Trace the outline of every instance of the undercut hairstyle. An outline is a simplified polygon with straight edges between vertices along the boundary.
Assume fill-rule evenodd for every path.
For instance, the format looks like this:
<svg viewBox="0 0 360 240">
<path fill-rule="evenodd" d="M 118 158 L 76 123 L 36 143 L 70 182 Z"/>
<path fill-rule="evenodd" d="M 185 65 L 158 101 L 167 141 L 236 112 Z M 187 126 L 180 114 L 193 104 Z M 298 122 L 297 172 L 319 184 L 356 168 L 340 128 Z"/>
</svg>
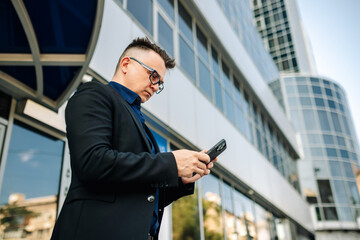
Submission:
<svg viewBox="0 0 360 240">
<path fill-rule="evenodd" d="M 166 51 L 154 43 L 153 43 L 146 37 L 144 38 L 137 38 L 132 41 L 125 49 L 120 57 L 116 67 L 115 73 L 117 72 L 120 65 L 121 61 L 126 55 L 128 50 L 134 48 L 145 50 L 152 50 L 158 54 L 160 55 L 160 56 L 164 61 L 167 69 L 171 69 L 175 67 L 176 63 L 175 64 L 175 59 L 171 58 L 166 52 Z"/>
</svg>

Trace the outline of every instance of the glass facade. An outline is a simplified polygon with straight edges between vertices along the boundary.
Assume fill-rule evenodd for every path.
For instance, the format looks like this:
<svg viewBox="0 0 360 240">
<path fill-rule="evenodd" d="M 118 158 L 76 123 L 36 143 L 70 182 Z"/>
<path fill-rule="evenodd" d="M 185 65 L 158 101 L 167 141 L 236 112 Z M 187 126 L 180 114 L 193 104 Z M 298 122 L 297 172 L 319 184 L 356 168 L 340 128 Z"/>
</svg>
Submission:
<svg viewBox="0 0 360 240">
<path fill-rule="evenodd" d="M 57 214 L 58 195 L 64 148 L 64 142 L 29 127 L 19 122 L 15 122 L 12 127 L 11 138 L 7 155 L 7 159 L 2 162 L 1 167 L 4 173 L 2 177 L 0 196 L 0 216 L 1 220 L 0 235 L 4 239 L 49 239 L 56 219 Z"/>
<path fill-rule="evenodd" d="M 356 137 L 349 129 L 353 127 L 344 91 L 337 84 L 323 78 L 298 76 L 298 77 L 287 76 L 278 81 L 278 86 L 284 85 L 283 89 L 289 90 L 284 92 L 287 110 L 289 117 L 294 124 L 294 126 L 301 135 L 305 154 L 303 159 L 299 161 L 299 167 L 301 170 L 301 182 L 302 190 L 309 202 L 316 205 L 317 215 L 317 221 L 349 221 L 356 222 L 359 217 L 360 204 L 359 199 L 359 193 L 356 186 L 355 172 L 359 167 L 359 150 Z M 298 89 L 294 92 L 292 89 Z M 310 196 L 316 196 L 316 199 Z"/>
<path fill-rule="evenodd" d="M 255 95 L 251 95 L 242 76 L 236 74 L 237 67 L 229 64 L 216 47 L 216 43 L 210 39 L 203 27 L 187 7 L 179 0 L 167 1 L 147 1 L 147 5 L 152 3 L 158 11 L 146 11 L 146 20 L 151 22 L 152 26 L 159 25 L 166 27 L 157 29 L 158 33 L 154 34 L 149 29 L 150 22 L 143 23 L 145 10 L 133 7 L 127 9 L 150 34 L 158 37 L 159 44 L 168 50 L 178 49 L 174 56 L 179 62 L 180 67 L 194 84 L 229 120 L 269 161 L 288 181 L 300 193 L 296 163 L 293 152 L 277 126 L 273 122 L 271 118 L 264 109 L 260 107 L 259 100 Z M 241 30 L 247 44 L 243 43 L 249 51 L 261 48 L 254 44 L 255 39 L 262 43 L 255 29 L 252 25 L 250 4 L 239 7 L 234 1 L 234 7 L 237 13 L 234 19 L 242 17 L 241 25 L 236 25 L 238 30 Z M 255 55 L 253 60 L 257 65 L 264 60 L 263 55 Z M 267 70 L 266 76 L 278 77 Z M 265 66 L 273 64 L 271 57 Z M 174 32 L 178 40 L 173 41 Z M 246 34 L 248 30 L 254 35 Z M 173 19 L 178 17 L 178 23 Z M 178 46 L 174 46 L 177 41 Z"/>
<path fill-rule="evenodd" d="M 265 46 L 280 72 L 299 72 L 299 67 L 291 31 L 287 12 L 285 4 L 285 0 L 252 0 L 253 10 L 256 27 L 262 38 Z"/>
<path fill-rule="evenodd" d="M 278 70 L 271 57 L 265 47 L 257 30 L 253 24 L 253 16 L 252 9 L 250 1 L 241 1 L 217 0 L 220 7 L 223 11 L 234 31 L 257 67 L 266 82 L 270 82 L 278 78 L 279 74 Z"/>
</svg>

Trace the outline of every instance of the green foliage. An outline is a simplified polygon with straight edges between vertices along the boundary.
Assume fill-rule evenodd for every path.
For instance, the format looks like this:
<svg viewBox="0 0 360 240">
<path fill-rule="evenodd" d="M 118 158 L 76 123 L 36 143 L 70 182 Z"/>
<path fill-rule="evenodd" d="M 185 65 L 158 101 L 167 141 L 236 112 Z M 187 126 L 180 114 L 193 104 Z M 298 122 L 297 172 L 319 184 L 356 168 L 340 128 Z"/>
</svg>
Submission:
<svg viewBox="0 0 360 240">
<path fill-rule="evenodd" d="M 193 195 L 187 196 L 180 199 L 173 203 L 172 208 L 173 237 L 174 240 L 195 240 L 200 239 L 199 215 L 198 211 L 197 196 L 196 191 Z"/>
<path fill-rule="evenodd" d="M 7 229 L 11 229 L 18 228 L 25 225 L 25 220 L 34 217 L 38 216 L 38 214 L 32 211 L 28 210 L 24 207 L 18 206 L 15 204 L 4 204 L 0 209 L 0 214 L 2 217 L 0 221 L 0 223 L 6 227 Z"/>
</svg>

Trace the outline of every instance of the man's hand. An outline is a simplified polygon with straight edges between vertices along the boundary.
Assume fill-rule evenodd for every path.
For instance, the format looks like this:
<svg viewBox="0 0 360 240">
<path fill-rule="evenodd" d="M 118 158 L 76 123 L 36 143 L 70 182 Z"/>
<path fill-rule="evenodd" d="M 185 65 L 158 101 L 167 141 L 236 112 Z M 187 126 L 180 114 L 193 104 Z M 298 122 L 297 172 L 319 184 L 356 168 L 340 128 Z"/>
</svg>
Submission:
<svg viewBox="0 0 360 240">
<path fill-rule="evenodd" d="M 184 150 L 179 150 L 173 151 L 177 165 L 178 171 L 178 176 L 181 177 L 184 184 L 192 183 L 198 180 L 205 175 L 211 174 L 209 169 L 213 167 L 213 162 L 209 163 L 211 158 L 205 153 L 208 150 L 204 150 L 200 152 L 198 152 L 182 149 Z M 217 162 L 217 158 L 213 160 Z M 206 165 L 208 163 L 210 164 Z"/>
</svg>

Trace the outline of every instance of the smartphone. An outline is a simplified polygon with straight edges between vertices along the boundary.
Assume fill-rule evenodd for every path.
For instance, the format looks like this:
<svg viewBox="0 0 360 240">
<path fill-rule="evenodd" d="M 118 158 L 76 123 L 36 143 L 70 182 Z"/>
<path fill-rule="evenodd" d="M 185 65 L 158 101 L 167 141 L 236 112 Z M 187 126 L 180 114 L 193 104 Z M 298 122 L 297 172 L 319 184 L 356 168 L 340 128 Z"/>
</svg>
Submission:
<svg viewBox="0 0 360 240">
<path fill-rule="evenodd" d="M 227 140 L 223 139 L 221 140 L 208 151 L 205 153 L 208 154 L 210 156 L 210 160 L 209 164 L 212 161 L 225 150 L 227 146 L 226 145 L 226 141 Z"/>
</svg>

